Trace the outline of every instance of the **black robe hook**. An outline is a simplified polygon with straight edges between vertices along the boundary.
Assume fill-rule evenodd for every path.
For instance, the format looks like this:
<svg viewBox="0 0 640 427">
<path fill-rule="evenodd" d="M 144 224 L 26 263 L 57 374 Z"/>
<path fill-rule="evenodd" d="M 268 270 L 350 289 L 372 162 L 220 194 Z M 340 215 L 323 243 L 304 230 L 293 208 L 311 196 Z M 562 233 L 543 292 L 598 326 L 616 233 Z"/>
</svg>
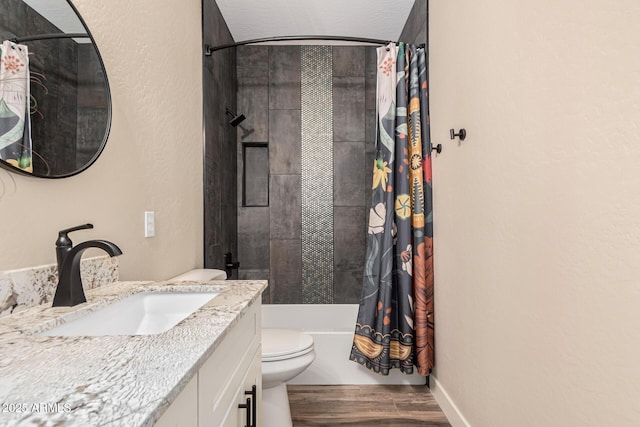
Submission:
<svg viewBox="0 0 640 427">
<path fill-rule="evenodd" d="M 463 128 L 461 128 L 458 133 L 455 133 L 455 129 L 450 129 L 450 139 L 452 140 L 456 138 L 457 137 L 461 140 L 459 141 L 464 141 L 466 137 L 466 130 Z"/>
</svg>

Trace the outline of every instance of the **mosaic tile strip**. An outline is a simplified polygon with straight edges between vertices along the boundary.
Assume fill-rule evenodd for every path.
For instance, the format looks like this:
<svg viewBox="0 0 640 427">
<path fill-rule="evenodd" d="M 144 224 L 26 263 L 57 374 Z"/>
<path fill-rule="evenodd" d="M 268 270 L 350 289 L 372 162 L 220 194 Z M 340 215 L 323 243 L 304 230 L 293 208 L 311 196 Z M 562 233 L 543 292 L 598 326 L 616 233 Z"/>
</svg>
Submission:
<svg viewBox="0 0 640 427">
<path fill-rule="evenodd" d="M 328 46 L 301 46 L 301 100 L 302 174 L 302 302 L 310 304 L 333 304 L 333 140 L 332 61 L 332 48 Z"/>
</svg>

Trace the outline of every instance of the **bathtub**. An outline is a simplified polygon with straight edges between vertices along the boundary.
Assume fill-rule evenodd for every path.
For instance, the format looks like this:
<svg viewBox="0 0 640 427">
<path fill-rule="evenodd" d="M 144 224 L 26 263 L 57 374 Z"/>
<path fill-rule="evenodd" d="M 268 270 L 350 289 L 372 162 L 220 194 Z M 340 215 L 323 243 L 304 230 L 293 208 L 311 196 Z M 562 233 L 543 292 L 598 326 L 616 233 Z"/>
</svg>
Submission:
<svg viewBox="0 0 640 427">
<path fill-rule="evenodd" d="M 263 305 L 262 318 L 262 324 L 263 328 L 301 329 L 313 336 L 316 355 L 316 359 L 308 369 L 292 380 L 288 384 L 309 385 L 375 384 L 411 384 L 422 385 L 426 383 L 425 377 L 417 374 L 409 375 L 402 374 L 396 369 L 392 370 L 389 376 L 383 376 L 375 373 L 349 359 L 358 308 L 358 304 L 308 304 L 294 305 L 269 304 Z"/>
</svg>

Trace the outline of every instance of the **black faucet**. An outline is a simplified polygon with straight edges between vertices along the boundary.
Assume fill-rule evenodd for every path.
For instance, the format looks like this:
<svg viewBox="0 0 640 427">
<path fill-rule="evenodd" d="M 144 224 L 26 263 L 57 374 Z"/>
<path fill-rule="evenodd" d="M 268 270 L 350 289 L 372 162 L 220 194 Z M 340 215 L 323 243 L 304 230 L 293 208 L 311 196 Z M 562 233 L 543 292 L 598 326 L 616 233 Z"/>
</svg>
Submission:
<svg viewBox="0 0 640 427">
<path fill-rule="evenodd" d="M 80 262 L 82 254 L 86 249 L 94 247 L 101 249 L 108 253 L 111 257 L 121 255 L 122 251 L 114 244 L 105 240 L 92 240 L 81 243 L 74 247 L 68 236 L 69 232 L 85 229 L 93 229 L 93 224 L 85 224 L 60 231 L 56 244 L 56 250 L 58 269 L 58 283 L 53 302 L 53 307 L 60 306 L 74 306 L 86 302 L 86 298 L 84 292 L 80 272 Z"/>
</svg>

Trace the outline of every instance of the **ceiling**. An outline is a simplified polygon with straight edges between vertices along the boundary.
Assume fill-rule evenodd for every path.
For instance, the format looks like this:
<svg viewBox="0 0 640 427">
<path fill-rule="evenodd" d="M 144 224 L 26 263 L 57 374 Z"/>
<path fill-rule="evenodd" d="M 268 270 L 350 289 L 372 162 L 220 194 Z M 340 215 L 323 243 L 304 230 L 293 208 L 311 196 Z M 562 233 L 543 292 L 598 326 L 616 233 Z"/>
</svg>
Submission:
<svg viewBox="0 0 640 427">
<path fill-rule="evenodd" d="M 86 33 L 84 26 L 77 17 L 75 13 L 66 0 L 22 0 L 29 6 L 54 25 L 64 33 Z M 79 43 L 89 43 L 92 41 L 87 38 L 76 38 L 75 41 Z"/>
<path fill-rule="evenodd" d="M 235 41 L 241 41 L 259 38 L 281 36 L 324 35 L 369 38 L 394 41 L 398 40 L 415 0 L 216 0 L 223 16 Z"/>
<path fill-rule="evenodd" d="M 22 0 L 28 5 L 65 33 L 84 33 L 85 30 L 82 24 L 77 18 L 74 12 L 69 6 L 66 0 Z"/>
</svg>

